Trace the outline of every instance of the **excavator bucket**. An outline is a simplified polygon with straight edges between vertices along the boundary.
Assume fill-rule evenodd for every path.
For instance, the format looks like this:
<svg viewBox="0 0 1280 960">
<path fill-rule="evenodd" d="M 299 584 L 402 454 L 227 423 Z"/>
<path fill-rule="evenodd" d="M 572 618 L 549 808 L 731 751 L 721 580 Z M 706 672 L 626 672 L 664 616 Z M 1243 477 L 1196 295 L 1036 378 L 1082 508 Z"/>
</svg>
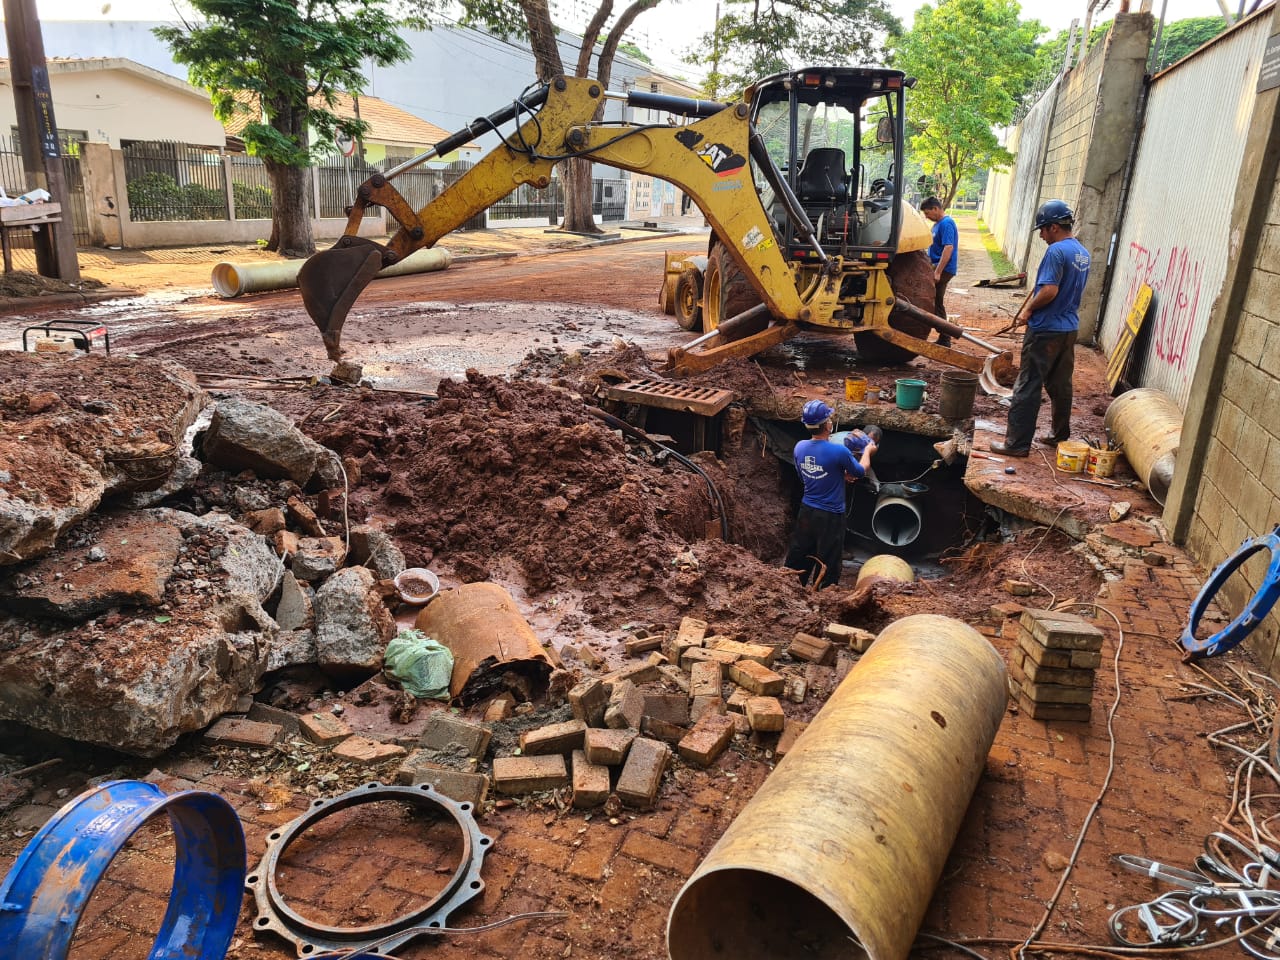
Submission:
<svg viewBox="0 0 1280 960">
<path fill-rule="evenodd" d="M 331 249 L 314 254 L 298 271 L 298 284 L 304 306 L 321 333 L 328 357 L 335 361 L 342 359 L 341 332 L 348 313 L 357 298 L 383 267 L 382 247 L 372 241 L 352 236 L 343 236 Z"/>
</svg>

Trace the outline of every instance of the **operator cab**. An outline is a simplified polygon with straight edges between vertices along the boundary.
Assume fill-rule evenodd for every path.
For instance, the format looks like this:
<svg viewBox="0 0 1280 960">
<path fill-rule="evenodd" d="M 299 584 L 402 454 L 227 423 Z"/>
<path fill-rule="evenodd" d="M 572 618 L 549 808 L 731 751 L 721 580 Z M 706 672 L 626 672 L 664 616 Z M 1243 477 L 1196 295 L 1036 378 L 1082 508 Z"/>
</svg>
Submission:
<svg viewBox="0 0 1280 960">
<path fill-rule="evenodd" d="M 896 250 L 901 227 L 899 203 L 902 185 L 904 89 L 914 83 L 900 71 L 875 68 L 831 67 L 802 69 L 774 75 L 755 84 L 753 125 L 813 225 L 821 247 L 828 255 L 870 261 L 889 261 Z M 778 239 L 789 260 L 818 261 L 818 254 L 808 245 L 760 170 L 753 170 L 763 205 L 772 214 Z"/>
</svg>

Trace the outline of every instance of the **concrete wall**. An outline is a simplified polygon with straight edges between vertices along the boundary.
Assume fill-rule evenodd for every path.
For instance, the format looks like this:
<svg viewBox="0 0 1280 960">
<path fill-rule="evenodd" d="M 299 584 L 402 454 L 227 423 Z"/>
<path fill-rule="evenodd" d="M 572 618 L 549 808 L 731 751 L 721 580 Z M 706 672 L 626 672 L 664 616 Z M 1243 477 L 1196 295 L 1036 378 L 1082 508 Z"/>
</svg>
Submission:
<svg viewBox="0 0 1280 960">
<path fill-rule="evenodd" d="M 165 77 L 150 77 L 122 68 L 90 69 L 90 63 L 81 66 L 50 64 L 50 83 L 56 120 L 60 129 L 86 131 L 90 140 L 102 141 L 119 148 L 121 136 L 134 140 L 175 140 L 195 144 L 222 147 L 225 142 L 225 132 L 213 116 L 210 102 L 206 94 Z M 0 96 L 0 132 L 7 134 L 17 119 L 12 95 Z"/>
<path fill-rule="evenodd" d="M 1227 273 L 1201 348 L 1187 408 L 1176 471 L 1164 517 L 1175 536 L 1206 569 L 1217 565 L 1237 551 L 1246 540 L 1270 533 L 1280 521 L 1280 319 L 1280 88 L 1258 92 L 1248 126 L 1242 169 L 1250 172 L 1238 182 L 1231 214 Z M 1227 582 L 1218 597 L 1221 606 L 1234 617 L 1261 588 L 1270 557 L 1265 550 L 1255 554 Z M 1272 609 L 1246 641 L 1272 676 L 1280 679 L 1280 609 Z M 1268 12 L 1267 36 L 1280 33 L 1280 8 Z"/>
</svg>

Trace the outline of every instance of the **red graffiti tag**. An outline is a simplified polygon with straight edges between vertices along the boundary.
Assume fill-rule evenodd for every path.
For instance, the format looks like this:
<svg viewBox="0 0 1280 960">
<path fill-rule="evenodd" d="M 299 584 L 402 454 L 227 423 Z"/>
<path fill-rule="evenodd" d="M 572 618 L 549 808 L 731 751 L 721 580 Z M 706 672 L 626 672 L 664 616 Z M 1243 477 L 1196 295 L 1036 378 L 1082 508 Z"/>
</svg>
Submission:
<svg viewBox="0 0 1280 960">
<path fill-rule="evenodd" d="M 1199 304 L 1204 271 L 1203 263 L 1187 248 L 1172 247 L 1166 258 L 1159 249 L 1153 252 L 1138 242 L 1130 242 L 1129 257 L 1132 271 L 1126 293 L 1126 303 L 1132 303 L 1139 286 L 1144 283 L 1151 286 L 1157 311 L 1152 321 L 1151 337 L 1155 355 L 1168 367 L 1179 370 L 1186 370 L 1196 359 L 1190 356 L 1192 332 Z"/>
</svg>

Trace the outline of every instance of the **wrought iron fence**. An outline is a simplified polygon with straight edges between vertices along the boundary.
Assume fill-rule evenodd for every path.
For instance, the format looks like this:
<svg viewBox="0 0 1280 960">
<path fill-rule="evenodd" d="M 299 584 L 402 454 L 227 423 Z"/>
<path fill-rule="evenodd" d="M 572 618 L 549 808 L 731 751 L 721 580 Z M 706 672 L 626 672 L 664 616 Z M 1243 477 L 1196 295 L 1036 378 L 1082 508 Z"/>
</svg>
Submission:
<svg viewBox="0 0 1280 960">
<path fill-rule="evenodd" d="M 228 219 L 225 174 L 222 157 L 216 148 L 171 141 L 136 141 L 122 145 L 131 220 L 136 221 L 215 220 Z"/>
<path fill-rule="evenodd" d="M 627 199 L 627 180 L 620 178 L 609 179 L 597 178 L 593 180 L 593 214 L 600 217 L 602 221 L 619 221 L 625 219 Z"/>
<path fill-rule="evenodd" d="M 80 141 L 70 139 L 64 133 L 60 139 L 62 169 L 70 210 L 63 210 L 63 222 L 72 224 L 75 241 L 78 246 L 88 246 L 91 240 L 80 155 Z M 0 184 L 8 197 L 15 197 L 27 192 L 27 179 L 21 154 L 20 141 L 15 137 L 11 139 L 0 136 Z M 15 254 L 14 261 L 16 269 L 35 270 L 34 248 L 32 234 L 25 230 L 10 230 L 9 240 Z"/>
<path fill-rule="evenodd" d="M 260 158 L 244 155 L 229 155 L 231 186 L 236 220 L 255 219 L 270 219 L 272 215 L 272 193 L 270 177 Z"/>
<path fill-rule="evenodd" d="M 539 189 L 527 184 L 522 184 L 513 192 L 489 208 L 489 217 L 491 222 L 539 218 L 545 218 L 549 224 L 557 223 L 563 215 L 564 207 L 563 182 L 556 176 L 547 188 Z"/>
</svg>

